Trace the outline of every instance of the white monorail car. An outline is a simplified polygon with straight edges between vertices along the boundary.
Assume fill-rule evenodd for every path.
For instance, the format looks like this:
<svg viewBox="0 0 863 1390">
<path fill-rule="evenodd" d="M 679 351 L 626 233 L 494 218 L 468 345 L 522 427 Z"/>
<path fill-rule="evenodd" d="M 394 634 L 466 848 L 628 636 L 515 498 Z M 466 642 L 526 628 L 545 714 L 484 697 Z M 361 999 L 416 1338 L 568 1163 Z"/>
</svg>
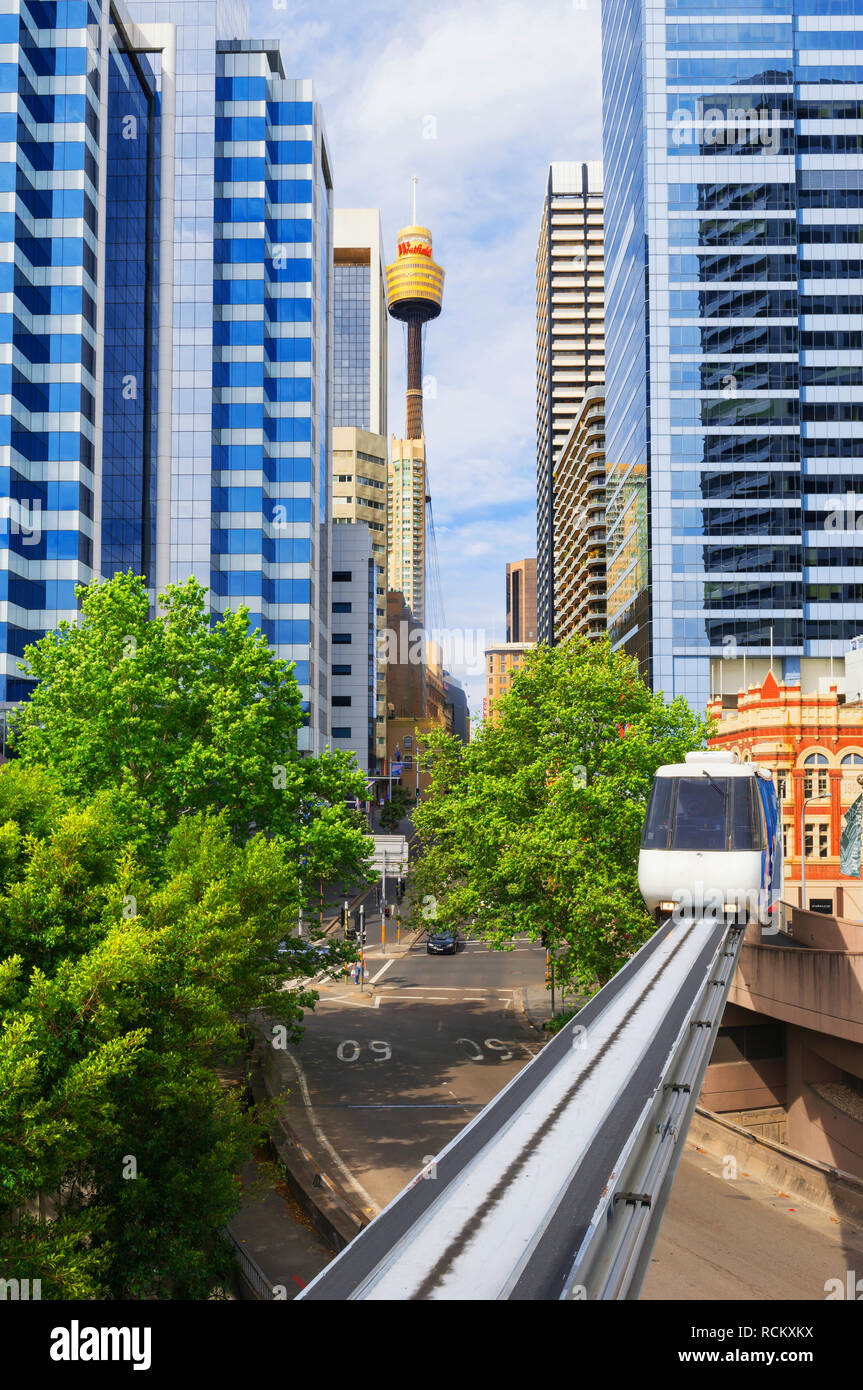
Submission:
<svg viewBox="0 0 863 1390">
<path fill-rule="evenodd" d="M 776 794 L 770 771 L 754 763 L 741 763 L 736 753 L 729 751 L 699 751 L 687 753 L 685 763 L 661 766 L 656 772 L 643 829 L 638 871 L 639 889 L 651 914 L 660 920 L 676 914 L 681 917 L 723 916 L 738 921 L 757 921 L 767 924 L 780 894 L 782 847 Z"/>
</svg>

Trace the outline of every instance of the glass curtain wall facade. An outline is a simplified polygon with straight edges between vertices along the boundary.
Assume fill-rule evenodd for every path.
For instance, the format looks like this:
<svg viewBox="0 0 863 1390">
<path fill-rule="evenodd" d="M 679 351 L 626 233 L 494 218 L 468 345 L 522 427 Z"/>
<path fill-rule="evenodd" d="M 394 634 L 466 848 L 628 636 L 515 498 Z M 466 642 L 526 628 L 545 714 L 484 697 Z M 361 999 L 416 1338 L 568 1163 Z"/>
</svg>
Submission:
<svg viewBox="0 0 863 1390">
<path fill-rule="evenodd" d="M 254 41 L 218 44 L 216 127 L 216 197 L 213 368 L 212 588 L 216 613 L 247 603 L 254 621 L 285 658 L 294 661 L 309 719 L 304 745 L 320 750 L 329 733 L 329 650 L 328 575 L 331 522 L 329 410 L 332 236 L 331 223 L 332 186 L 321 117 L 308 82 L 285 80 L 277 48 Z"/>
<path fill-rule="evenodd" d="M 714 690 L 737 690 L 746 656 L 753 677 L 771 661 L 786 679 L 816 680 L 863 626 L 863 557 L 856 528 L 863 433 L 863 141 L 854 123 L 863 117 L 863 3 L 853 0 L 609 0 L 603 9 L 604 157 L 606 188 L 608 623 L 615 644 L 636 653 L 654 686 L 703 708 Z"/>
<path fill-rule="evenodd" d="M 156 401 L 152 348 L 158 278 L 156 233 L 158 110 L 155 73 L 146 55 L 136 56 L 122 26 L 92 0 L 53 5 L 6 0 L 0 11 L 0 124 L 3 128 L 0 198 L 3 291 L 0 414 L 0 708 L 26 697 L 31 687 L 16 668 L 25 646 L 77 613 L 75 586 L 129 564 L 146 568 L 152 548 L 152 470 Z"/>
<path fill-rule="evenodd" d="M 355 427 L 370 431 L 370 368 L 371 364 L 370 311 L 371 265 L 336 264 L 334 268 L 334 386 L 333 423 L 335 427 Z"/>
<path fill-rule="evenodd" d="M 51 5 L 0 0 L 0 117 L 5 133 L 0 192 L 5 293 L 0 329 L 5 347 L 0 382 L 0 708 L 28 695 L 16 665 L 27 644 L 77 614 L 75 585 L 130 569 L 146 575 L 153 599 L 164 585 L 194 576 L 209 589 L 214 616 L 243 602 L 281 656 L 295 661 L 309 716 L 300 745 L 316 751 L 328 735 L 331 313 L 331 180 L 321 117 L 308 83 L 287 81 L 277 44 L 246 39 L 247 7 L 234 0 L 134 0 L 129 9 L 87 0 Z"/>
</svg>

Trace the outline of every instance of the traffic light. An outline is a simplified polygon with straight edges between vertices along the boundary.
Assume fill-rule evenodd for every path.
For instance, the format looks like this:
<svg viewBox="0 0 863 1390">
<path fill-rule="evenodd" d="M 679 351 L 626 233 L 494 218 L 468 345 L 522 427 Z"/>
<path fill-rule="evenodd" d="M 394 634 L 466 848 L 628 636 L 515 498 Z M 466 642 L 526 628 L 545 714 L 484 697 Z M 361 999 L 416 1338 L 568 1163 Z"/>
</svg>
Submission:
<svg viewBox="0 0 863 1390">
<path fill-rule="evenodd" d="M 358 911 L 358 932 L 360 945 L 364 945 L 366 941 L 366 932 L 364 915 L 365 911 L 364 904 L 360 904 Z"/>
<path fill-rule="evenodd" d="M 389 918 L 391 915 L 391 909 L 389 905 L 387 905 L 384 910 L 384 914 L 385 918 Z"/>
</svg>

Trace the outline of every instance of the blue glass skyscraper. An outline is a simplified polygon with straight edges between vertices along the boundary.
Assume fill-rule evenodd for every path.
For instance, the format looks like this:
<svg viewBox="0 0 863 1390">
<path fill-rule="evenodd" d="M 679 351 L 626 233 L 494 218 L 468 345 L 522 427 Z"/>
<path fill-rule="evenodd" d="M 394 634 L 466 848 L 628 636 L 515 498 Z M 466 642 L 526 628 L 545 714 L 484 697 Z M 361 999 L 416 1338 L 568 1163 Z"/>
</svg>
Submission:
<svg viewBox="0 0 863 1390">
<path fill-rule="evenodd" d="M 26 644 L 76 613 L 75 584 L 129 569 L 146 574 L 153 593 L 193 574 L 209 589 L 213 615 L 244 602 L 280 655 L 295 661 L 309 714 L 304 746 L 319 749 L 328 735 L 331 315 L 331 178 L 321 115 L 307 83 L 287 80 L 277 43 L 247 39 L 247 6 L 240 0 L 133 0 L 128 9 L 99 0 L 0 0 L 0 122 L 3 128 L 0 198 L 4 254 L 0 373 L 0 705 L 27 696 L 16 665 Z"/>
<path fill-rule="evenodd" d="M 863 506 L 863 157 L 863 2 L 848 0 L 605 0 L 603 11 L 604 158 L 606 189 L 607 536 L 608 620 L 613 641 L 638 656 L 654 687 L 703 707 L 712 692 L 738 689 L 746 656 L 753 678 L 773 659 L 776 673 L 811 684 L 863 627 L 863 552 L 855 522 Z"/>
</svg>

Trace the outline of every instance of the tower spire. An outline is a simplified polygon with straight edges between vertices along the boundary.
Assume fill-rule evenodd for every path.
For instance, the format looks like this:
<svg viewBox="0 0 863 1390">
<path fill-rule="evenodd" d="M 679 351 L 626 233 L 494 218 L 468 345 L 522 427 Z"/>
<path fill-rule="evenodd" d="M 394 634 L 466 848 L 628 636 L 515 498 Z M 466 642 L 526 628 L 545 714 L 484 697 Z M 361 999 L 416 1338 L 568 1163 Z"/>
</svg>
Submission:
<svg viewBox="0 0 863 1390">
<path fill-rule="evenodd" d="M 417 192 L 418 176 L 413 175 L 411 180 L 412 186 L 412 225 L 417 226 Z"/>
</svg>

